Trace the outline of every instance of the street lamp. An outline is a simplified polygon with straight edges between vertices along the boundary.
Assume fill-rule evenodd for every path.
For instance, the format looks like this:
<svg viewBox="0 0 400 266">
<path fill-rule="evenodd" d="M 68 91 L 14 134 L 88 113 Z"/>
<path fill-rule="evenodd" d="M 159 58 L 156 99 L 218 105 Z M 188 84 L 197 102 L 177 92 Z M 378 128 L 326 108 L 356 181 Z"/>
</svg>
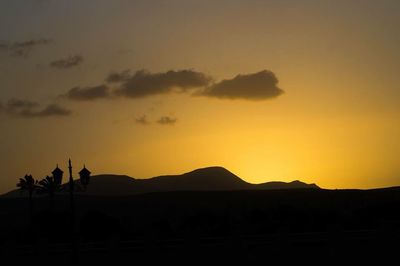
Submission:
<svg viewBox="0 0 400 266">
<path fill-rule="evenodd" d="M 80 182 L 83 186 L 86 192 L 86 188 L 90 181 L 90 177 L 91 173 L 85 166 L 85 164 L 83 168 L 79 173 L 80 177 Z"/>
<path fill-rule="evenodd" d="M 58 163 L 56 167 L 52 172 L 53 178 L 56 185 L 60 185 L 62 184 L 63 172 L 58 166 Z"/>
</svg>

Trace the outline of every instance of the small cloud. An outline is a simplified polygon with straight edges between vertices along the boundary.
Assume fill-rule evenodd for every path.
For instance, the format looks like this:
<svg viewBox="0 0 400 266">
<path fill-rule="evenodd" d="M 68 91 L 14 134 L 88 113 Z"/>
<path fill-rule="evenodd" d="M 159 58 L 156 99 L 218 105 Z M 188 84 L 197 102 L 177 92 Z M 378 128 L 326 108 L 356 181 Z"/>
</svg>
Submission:
<svg viewBox="0 0 400 266">
<path fill-rule="evenodd" d="M 173 125 L 178 121 L 176 120 L 178 119 L 167 116 L 162 116 L 158 121 L 157 119 L 157 123 L 161 125 Z"/>
<path fill-rule="evenodd" d="M 118 83 L 123 82 L 129 79 L 130 77 L 130 70 L 123 70 L 125 71 L 117 72 L 112 72 L 106 77 L 105 81 L 108 83 Z"/>
<path fill-rule="evenodd" d="M 65 97 L 71 100 L 82 101 L 89 101 L 104 98 L 109 98 L 110 94 L 108 86 L 104 85 L 99 85 L 99 86 L 80 88 L 82 87 L 75 87 L 71 89 L 64 95 L 61 97 Z"/>
<path fill-rule="evenodd" d="M 74 56 L 69 56 L 64 58 L 53 61 L 48 65 L 51 67 L 52 67 L 60 69 L 66 69 L 71 68 L 77 66 L 83 62 L 83 57 L 80 55 L 72 55 Z"/>
<path fill-rule="evenodd" d="M 125 77 L 120 87 L 115 90 L 116 95 L 131 98 L 139 98 L 159 94 L 166 94 L 174 91 L 177 92 L 184 92 L 208 85 L 211 79 L 203 73 L 190 70 L 169 71 L 162 73 L 151 73 L 145 70 L 141 70 L 127 78 Z"/>
<path fill-rule="evenodd" d="M 149 125 L 150 123 L 147 118 L 146 115 L 142 115 L 142 116 L 135 119 L 135 122 L 141 125 Z"/>
<path fill-rule="evenodd" d="M 69 116 L 73 112 L 59 105 L 55 104 L 50 104 L 41 109 L 39 108 L 40 106 L 38 103 L 26 100 L 17 99 L 13 98 L 8 101 L 5 105 L 1 105 L 0 110 L 1 111 L 9 115 L 25 118 L 43 117 L 60 116 Z"/>
<path fill-rule="evenodd" d="M 7 103 L 5 109 L 11 112 L 23 110 L 27 109 L 31 109 L 38 106 L 39 104 L 35 102 L 27 100 L 12 98 Z"/>
<path fill-rule="evenodd" d="M 34 116 L 39 117 L 61 116 L 68 116 L 72 114 L 72 111 L 61 106 L 57 104 L 52 104 L 48 105 L 43 109 L 42 110 L 35 113 L 34 112 Z"/>
<path fill-rule="evenodd" d="M 4 51 L 8 53 L 12 56 L 21 57 L 27 57 L 35 47 L 41 45 L 45 45 L 51 43 L 51 40 L 45 39 L 38 39 L 34 40 L 35 39 L 21 42 L 0 42 L 0 51 Z"/>
<path fill-rule="evenodd" d="M 223 80 L 208 87 L 204 90 L 193 95 L 198 95 L 223 99 L 242 99 L 255 101 L 269 99 L 274 98 L 284 93 L 284 91 L 277 86 L 278 80 L 273 72 L 266 70 L 255 73 L 249 74 L 240 74 L 232 79 Z"/>
</svg>

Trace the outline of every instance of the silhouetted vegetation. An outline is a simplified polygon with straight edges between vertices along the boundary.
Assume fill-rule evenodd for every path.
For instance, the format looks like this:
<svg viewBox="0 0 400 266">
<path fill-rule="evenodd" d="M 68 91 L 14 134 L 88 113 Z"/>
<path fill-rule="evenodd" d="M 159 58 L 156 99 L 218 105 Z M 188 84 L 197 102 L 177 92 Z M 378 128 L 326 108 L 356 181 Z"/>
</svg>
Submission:
<svg viewBox="0 0 400 266">
<path fill-rule="evenodd" d="M 19 187 L 22 192 L 25 191 L 29 192 L 28 193 L 29 205 L 29 213 L 32 221 L 33 209 L 33 194 L 37 187 L 36 183 L 38 182 L 31 176 L 33 175 L 25 175 L 24 177 L 19 179 L 19 184 L 18 182 L 17 187 Z"/>
<path fill-rule="evenodd" d="M 41 194 L 46 194 L 49 196 L 51 204 L 50 205 L 51 209 L 55 208 L 54 207 L 54 201 L 55 193 L 60 190 L 60 189 L 59 185 L 55 182 L 53 177 L 51 177 L 47 176 L 47 177 L 43 179 L 38 182 L 38 193 Z"/>
</svg>

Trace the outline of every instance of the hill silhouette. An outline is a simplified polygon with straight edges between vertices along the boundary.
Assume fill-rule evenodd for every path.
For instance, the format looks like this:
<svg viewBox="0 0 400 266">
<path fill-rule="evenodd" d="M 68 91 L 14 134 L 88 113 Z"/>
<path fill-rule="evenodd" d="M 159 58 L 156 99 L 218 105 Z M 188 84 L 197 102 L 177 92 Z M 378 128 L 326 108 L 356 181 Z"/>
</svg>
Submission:
<svg viewBox="0 0 400 266">
<path fill-rule="evenodd" d="M 137 179 L 124 175 L 119 175 L 107 174 L 92 176 L 90 184 L 85 192 L 86 195 L 101 195 L 108 196 L 127 195 L 157 192 L 188 191 L 221 191 L 244 190 L 259 190 L 282 189 L 303 189 L 305 188 L 316 189 L 320 188 L 314 184 L 307 184 L 300 181 L 294 181 L 289 183 L 281 182 L 270 182 L 259 184 L 252 184 L 245 181 L 228 170 L 222 167 L 208 167 L 199 169 L 179 175 L 169 175 L 159 176 L 147 179 Z M 20 195 L 20 191 L 14 190 L 4 196 L 16 196 Z"/>
</svg>

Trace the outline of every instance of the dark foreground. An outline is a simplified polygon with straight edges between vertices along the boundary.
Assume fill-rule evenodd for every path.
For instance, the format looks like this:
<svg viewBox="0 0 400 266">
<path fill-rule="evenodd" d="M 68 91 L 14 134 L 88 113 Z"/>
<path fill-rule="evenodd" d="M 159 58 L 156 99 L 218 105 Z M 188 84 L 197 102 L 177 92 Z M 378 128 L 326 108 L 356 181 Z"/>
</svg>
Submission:
<svg viewBox="0 0 400 266">
<path fill-rule="evenodd" d="M 47 198 L 35 198 L 33 217 L 29 216 L 28 199 L 0 199 L 0 233 L 1 261 L 13 265 L 23 264 L 60 265 L 78 264 L 83 265 L 125 265 L 143 263 L 184 263 L 188 265 L 196 264 L 233 263 L 251 263 L 275 265 L 305 263 L 309 265 L 397 265 L 400 248 L 400 189 L 388 189 L 363 191 L 349 190 L 345 191 L 311 190 L 212 192 L 182 192 L 158 193 L 124 197 L 94 197 L 76 196 L 75 201 L 75 212 L 72 216 L 68 197 L 58 197 L 53 205 Z"/>
</svg>

